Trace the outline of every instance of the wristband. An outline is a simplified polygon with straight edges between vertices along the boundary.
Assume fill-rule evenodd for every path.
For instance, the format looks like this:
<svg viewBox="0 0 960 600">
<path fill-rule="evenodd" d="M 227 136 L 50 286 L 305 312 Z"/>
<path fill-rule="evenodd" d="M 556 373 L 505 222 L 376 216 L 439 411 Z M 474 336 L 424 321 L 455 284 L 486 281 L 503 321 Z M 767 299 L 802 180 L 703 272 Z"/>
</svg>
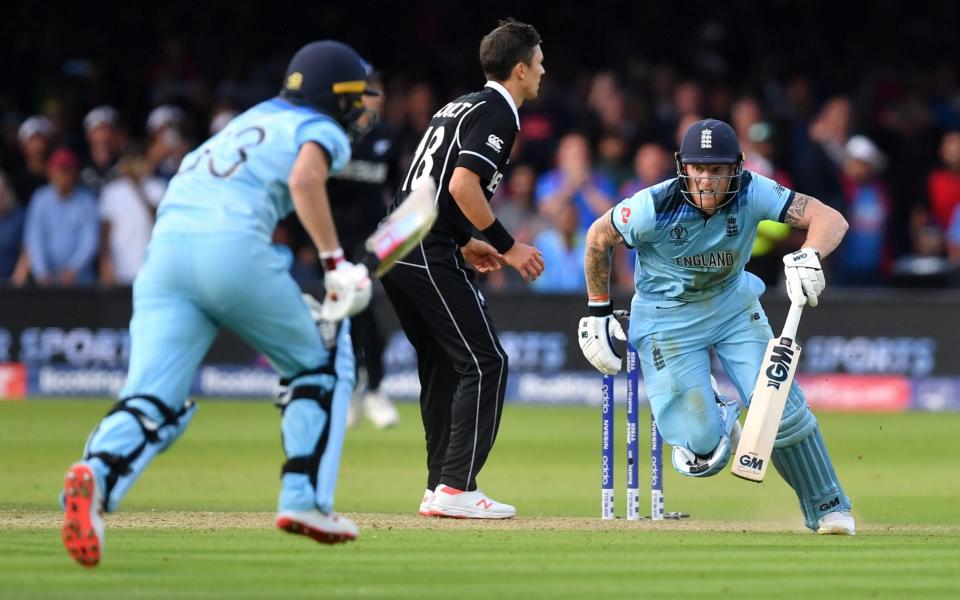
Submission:
<svg viewBox="0 0 960 600">
<path fill-rule="evenodd" d="M 588 314 L 592 317 L 605 317 L 613 314 L 612 304 L 608 301 L 605 302 L 588 302 Z"/>
<path fill-rule="evenodd" d="M 332 251 L 319 252 L 319 257 L 324 271 L 331 271 L 336 269 L 337 265 L 345 260 L 345 256 L 342 247 L 339 247 Z"/>
<path fill-rule="evenodd" d="M 495 219 L 492 224 L 481 232 L 484 236 L 497 251 L 502 254 L 508 251 L 514 245 L 515 241 L 498 219 Z"/>
</svg>

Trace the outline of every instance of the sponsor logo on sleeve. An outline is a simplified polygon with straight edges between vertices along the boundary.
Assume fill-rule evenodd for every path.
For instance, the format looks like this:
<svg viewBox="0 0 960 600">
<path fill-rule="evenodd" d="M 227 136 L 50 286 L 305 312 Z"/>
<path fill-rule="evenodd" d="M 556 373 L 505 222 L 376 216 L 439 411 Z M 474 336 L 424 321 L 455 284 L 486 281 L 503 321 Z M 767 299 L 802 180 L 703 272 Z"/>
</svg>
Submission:
<svg viewBox="0 0 960 600">
<path fill-rule="evenodd" d="M 486 144 L 496 152 L 501 152 L 503 143 L 503 140 L 494 134 L 489 134 Z"/>
<path fill-rule="evenodd" d="M 620 212 L 621 222 L 625 225 L 627 224 L 632 212 L 628 206 L 622 206 Z"/>
</svg>

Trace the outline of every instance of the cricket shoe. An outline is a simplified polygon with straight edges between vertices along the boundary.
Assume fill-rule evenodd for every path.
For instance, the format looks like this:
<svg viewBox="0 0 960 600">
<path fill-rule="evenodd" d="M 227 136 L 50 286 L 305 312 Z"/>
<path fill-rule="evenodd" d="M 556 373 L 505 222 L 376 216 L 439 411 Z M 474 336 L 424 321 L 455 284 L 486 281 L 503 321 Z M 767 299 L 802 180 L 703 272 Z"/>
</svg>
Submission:
<svg viewBox="0 0 960 600">
<path fill-rule="evenodd" d="M 358 425 L 360 419 L 362 407 L 360 393 L 355 391 L 352 396 L 348 405 L 347 412 L 346 425 L 348 429 L 352 429 Z"/>
<path fill-rule="evenodd" d="M 333 512 L 326 514 L 316 509 L 304 511 L 283 511 L 278 513 L 276 523 L 278 528 L 287 532 L 307 536 L 318 542 L 326 544 L 335 544 L 355 540 L 359 534 L 356 524 L 348 518 Z"/>
<path fill-rule="evenodd" d="M 102 515 L 102 497 L 93 472 L 89 465 L 81 461 L 71 466 L 65 475 L 63 499 L 64 503 L 64 519 L 61 531 L 62 542 L 72 558 L 85 567 L 95 567 L 99 562 L 104 545 L 104 525 Z"/>
<path fill-rule="evenodd" d="M 855 535 L 855 522 L 851 514 L 845 511 L 835 511 L 827 514 L 819 519 L 818 526 L 816 533 L 822 535 L 828 535 L 832 534 L 841 535 Z"/>
<path fill-rule="evenodd" d="M 481 490 L 469 491 L 463 491 L 441 484 L 435 490 L 433 500 L 429 507 L 431 516 L 476 519 L 508 519 L 516 516 L 516 510 L 513 506 L 498 502 L 488 497 Z"/>
<path fill-rule="evenodd" d="M 419 514 L 426 517 L 433 516 L 430 511 L 430 506 L 433 501 L 434 497 L 434 492 L 429 489 L 425 490 L 423 497 L 419 506 Z"/>
<path fill-rule="evenodd" d="M 364 413 L 367 419 L 378 429 L 384 429 L 395 426 L 399 423 L 399 414 L 392 401 L 380 391 L 368 391 L 365 395 L 363 401 Z"/>
</svg>

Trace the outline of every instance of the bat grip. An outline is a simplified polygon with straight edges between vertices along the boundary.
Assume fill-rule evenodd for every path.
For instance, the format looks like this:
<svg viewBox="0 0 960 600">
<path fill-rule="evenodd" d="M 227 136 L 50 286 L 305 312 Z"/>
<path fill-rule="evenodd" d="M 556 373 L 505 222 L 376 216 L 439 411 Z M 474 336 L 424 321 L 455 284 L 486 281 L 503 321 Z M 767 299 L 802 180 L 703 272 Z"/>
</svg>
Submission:
<svg viewBox="0 0 960 600">
<path fill-rule="evenodd" d="M 800 318 L 805 304 L 791 304 L 784 326 L 781 337 L 788 337 L 792 340 L 795 340 Z"/>
</svg>

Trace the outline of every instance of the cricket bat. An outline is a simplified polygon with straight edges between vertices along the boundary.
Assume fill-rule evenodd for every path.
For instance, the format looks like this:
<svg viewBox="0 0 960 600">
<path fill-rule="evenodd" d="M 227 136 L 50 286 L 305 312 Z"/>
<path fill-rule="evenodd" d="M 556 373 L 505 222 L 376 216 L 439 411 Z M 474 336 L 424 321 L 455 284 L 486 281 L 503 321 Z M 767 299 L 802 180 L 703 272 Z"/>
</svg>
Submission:
<svg viewBox="0 0 960 600">
<path fill-rule="evenodd" d="M 791 305 L 782 333 L 769 341 L 753 392 L 751 402 L 731 469 L 732 475 L 754 482 L 762 482 L 771 459 L 772 450 L 779 427 L 788 394 L 795 375 L 801 350 L 794 340 L 804 305 Z"/>
<path fill-rule="evenodd" d="M 368 265 L 372 273 L 379 278 L 392 268 L 396 261 L 407 255 L 426 235 L 432 227 L 438 215 L 436 182 L 428 175 L 419 184 L 395 210 L 382 222 L 378 228 L 365 242 L 365 247 L 376 259 L 373 265 Z"/>
</svg>

